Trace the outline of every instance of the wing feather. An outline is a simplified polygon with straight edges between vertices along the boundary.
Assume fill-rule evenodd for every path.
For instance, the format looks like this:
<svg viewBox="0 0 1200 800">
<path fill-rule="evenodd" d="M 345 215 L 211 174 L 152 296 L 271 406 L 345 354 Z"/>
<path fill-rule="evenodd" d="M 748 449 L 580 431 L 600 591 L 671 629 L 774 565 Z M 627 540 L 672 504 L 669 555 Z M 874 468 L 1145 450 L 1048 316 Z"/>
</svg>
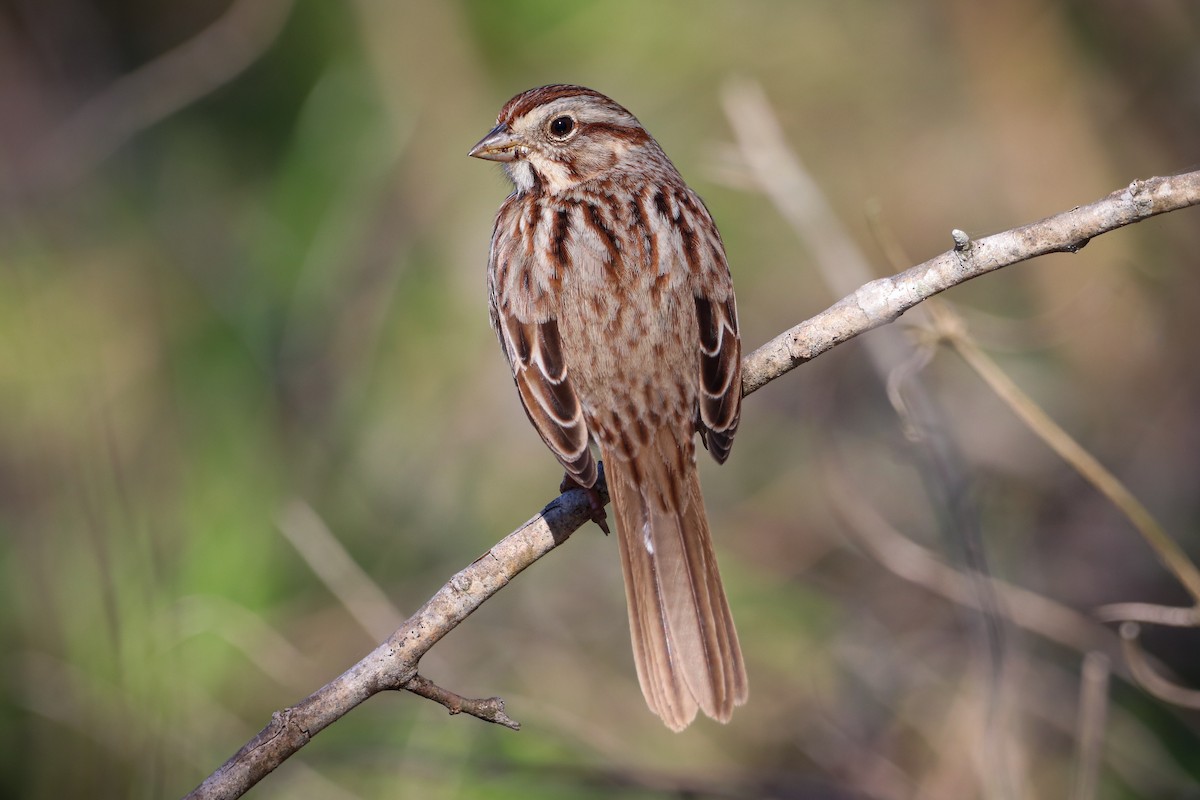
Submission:
<svg viewBox="0 0 1200 800">
<path fill-rule="evenodd" d="M 734 296 L 730 294 L 723 302 L 713 302 L 708 297 L 695 297 L 697 325 L 699 336 L 699 391 L 700 432 L 705 445 L 718 463 L 723 463 L 728 457 L 740 418 L 741 382 L 741 350 Z"/>
<path fill-rule="evenodd" d="M 593 486 L 597 478 L 597 466 L 589 448 L 589 432 L 580 400 L 572 384 L 564 358 L 557 319 L 549 313 L 549 294 L 538 278 L 535 249 L 521 245 L 522 239 L 534 239 L 537 214 L 515 197 L 505 204 L 498 217 L 489 266 L 489 283 L 492 321 L 509 364 L 526 413 L 540 436 L 575 482 L 586 487 Z M 510 231 L 519 218 L 522 237 L 507 239 L 501 238 L 500 231 Z"/>
</svg>

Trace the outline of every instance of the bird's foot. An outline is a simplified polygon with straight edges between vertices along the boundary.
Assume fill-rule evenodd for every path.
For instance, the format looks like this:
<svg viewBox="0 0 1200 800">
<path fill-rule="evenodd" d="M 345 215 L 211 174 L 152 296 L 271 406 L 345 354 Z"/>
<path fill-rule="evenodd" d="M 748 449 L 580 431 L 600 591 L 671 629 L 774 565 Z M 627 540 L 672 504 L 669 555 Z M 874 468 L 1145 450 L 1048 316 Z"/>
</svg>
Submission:
<svg viewBox="0 0 1200 800">
<path fill-rule="evenodd" d="M 591 487 L 584 487 L 575 480 L 569 474 L 565 474 L 559 488 L 561 494 L 576 489 L 582 489 L 586 492 L 591 512 L 590 518 L 606 535 L 610 534 L 603 498 L 595 485 Z"/>
</svg>

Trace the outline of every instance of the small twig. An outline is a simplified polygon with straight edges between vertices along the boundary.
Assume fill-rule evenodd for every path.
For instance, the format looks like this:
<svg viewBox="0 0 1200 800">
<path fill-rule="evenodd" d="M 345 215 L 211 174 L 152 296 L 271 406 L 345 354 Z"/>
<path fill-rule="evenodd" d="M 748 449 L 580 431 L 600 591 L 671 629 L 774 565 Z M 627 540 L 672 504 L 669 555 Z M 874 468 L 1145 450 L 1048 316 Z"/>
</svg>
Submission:
<svg viewBox="0 0 1200 800">
<path fill-rule="evenodd" d="M 494 697 L 483 699 L 475 699 L 465 698 L 455 693 L 438 686 L 431 681 L 418 674 L 412 677 L 402 688 L 417 695 L 436 702 L 446 707 L 451 715 L 465 713 L 483 720 L 505 726 L 513 730 L 520 730 L 520 723 L 514 720 L 505 713 L 505 704 L 502 698 Z"/>
<path fill-rule="evenodd" d="M 1075 773 L 1071 800 L 1092 800 L 1096 797 L 1107 724 L 1109 678 L 1111 662 L 1105 654 L 1090 651 L 1084 658 L 1082 665 L 1080 700 L 1076 737 L 1078 744 Z"/>
<path fill-rule="evenodd" d="M 1200 709 L 1200 691 L 1190 689 L 1177 685 L 1158 674 L 1150 664 L 1138 642 L 1140 627 L 1136 622 L 1125 622 L 1120 627 L 1120 635 L 1123 641 L 1123 653 L 1135 680 L 1146 692 L 1166 702 L 1186 708 Z"/>
<path fill-rule="evenodd" d="M 1177 627 L 1200 627 L 1200 607 L 1173 607 L 1147 603 L 1128 602 L 1110 604 L 1099 607 L 1094 612 L 1097 618 L 1105 622 L 1123 622 L 1127 621 Z"/>
</svg>

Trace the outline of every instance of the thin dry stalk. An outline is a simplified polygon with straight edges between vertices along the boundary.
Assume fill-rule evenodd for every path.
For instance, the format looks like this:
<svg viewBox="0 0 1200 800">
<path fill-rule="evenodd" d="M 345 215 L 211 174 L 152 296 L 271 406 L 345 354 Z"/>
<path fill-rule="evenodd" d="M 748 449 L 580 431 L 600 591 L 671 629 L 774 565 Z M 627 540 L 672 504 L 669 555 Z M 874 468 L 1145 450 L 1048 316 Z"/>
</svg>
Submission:
<svg viewBox="0 0 1200 800">
<path fill-rule="evenodd" d="M 1170 537 L 1133 493 L 1035 403 L 966 333 L 961 319 L 947 308 L 931 306 L 929 310 L 934 316 L 939 330 L 954 349 L 983 380 L 1036 435 L 1111 501 L 1126 517 L 1152 548 L 1163 564 L 1180 582 L 1200 605 L 1200 573 L 1178 544 Z"/>
<path fill-rule="evenodd" d="M 1103 748 L 1107 723 L 1109 678 L 1111 673 L 1109 657 L 1101 653 L 1093 652 L 1085 655 L 1082 666 L 1080 701 L 1076 740 L 1078 744 L 1074 781 L 1071 800 L 1096 800 L 1100 769 L 1103 760 Z"/>
</svg>

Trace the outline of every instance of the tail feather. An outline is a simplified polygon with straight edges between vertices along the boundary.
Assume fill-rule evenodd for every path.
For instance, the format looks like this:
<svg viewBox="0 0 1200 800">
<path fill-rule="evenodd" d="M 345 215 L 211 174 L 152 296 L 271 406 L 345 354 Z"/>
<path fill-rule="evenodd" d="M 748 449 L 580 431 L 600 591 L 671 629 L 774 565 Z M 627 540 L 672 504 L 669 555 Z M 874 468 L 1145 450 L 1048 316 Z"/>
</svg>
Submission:
<svg viewBox="0 0 1200 800">
<path fill-rule="evenodd" d="M 741 651 L 713 552 L 696 469 L 689 448 L 682 447 L 674 433 L 664 427 L 631 461 L 605 455 L 606 477 L 616 513 L 634 653 L 640 683 L 648 705 L 673 730 L 682 730 L 694 719 L 697 709 L 722 722 L 729 721 L 734 707 L 745 702 L 749 691 Z"/>
</svg>

